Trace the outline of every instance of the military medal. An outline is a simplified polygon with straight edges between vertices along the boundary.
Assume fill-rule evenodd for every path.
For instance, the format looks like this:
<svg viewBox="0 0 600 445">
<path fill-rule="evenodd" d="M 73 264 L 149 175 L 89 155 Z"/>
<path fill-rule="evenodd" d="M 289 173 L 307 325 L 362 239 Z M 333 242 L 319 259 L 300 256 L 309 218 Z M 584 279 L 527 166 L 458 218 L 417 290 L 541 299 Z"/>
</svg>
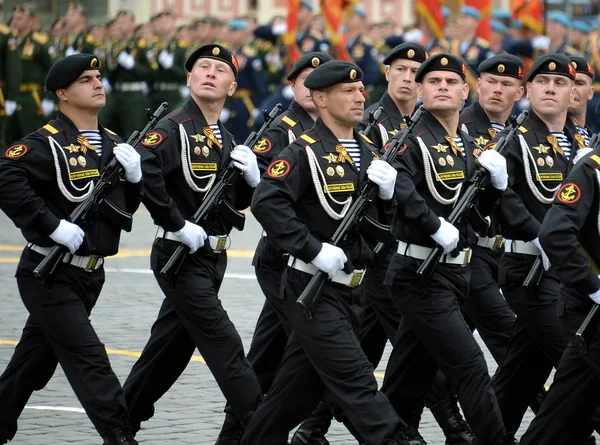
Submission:
<svg viewBox="0 0 600 445">
<path fill-rule="evenodd" d="M 440 157 L 438 161 L 440 166 L 443 167 L 446 165 L 446 161 L 444 157 Z"/>
<path fill-rule="evenodd" d="M 87 153 L 87 150 L 91 150 L 94 151 L 98 148 L 92 145 L 91 145 L 87 138 L 81 135 L 77 135 L 77 141 L 80 145 L 81 150 L 84 155 Z"/>
<path fill-rule="evenodd" d="M 335 149 L 338 154 L 337 161 L 339 163 L 343 163 L 347 161 L 352 165 L 355 163 L 347 151 L 346 147 L 341 144 L 337 144 L 339 145 L 336 145 Z M 339 170 L 338 173 L 339 175 Z"/>
<path fill-rule="evenodd" d="M 76 166 L 77 164 L 77 159 L 73 157 L 69 159 L 69 164 L 72 166 Z"/>
<path fill-rule="evenodd" d="M 335 173 L 335 171 L 333 167 L 328 167 L 326 171 L 329 176 L 333 176 Z"/>
<path fill-rule="evenodd" d="M 448 155 L 446 158 L 446 160 L 449 166 L 452 167 L 454 166 L 454 161 L 451 155 Z"/>
<path fill-rule="evenodd" d="M 555 155 L 558 154 L 563 155 L 563 151 L 559 146 L 557 138 L 553 135 L 547 135 L 547 140 L 550 144 L 553 150 Z"/>
<path fill-rule="evenodd" d="M 545 164 L 544 159 L 540 157 L 540 158 L 537 159 L 537 165 L 541 167 L 543 167 Z"/>
<path fill-rule="evenodd" d="M 196 146 L 195 148 L 194 146 L 194 152 L 196 155 L 200 155 L 202 153 L 202 149 L 201 151 L 200 147 Z"/>
<path fill-rule="evenodd" d="M 209 127 L 206 127 L 202 129 L 204 134 L 207 138 L 207 144 L 211 149 L 214 143 L 220 150 L 222 147 L 222 145 L 218 140 L 213 130 Z"/>
<path fill-rule="evenodd" d="M 554 161 L 552 157 L 551 156 L 547 156 L 546 158 L 546 162 L 549 167 L 553 167 L 554 163 Z"/>
<path fill-rule="evenodd" d="M 202 154 L 205 156 L 203 157 L 208 157 L 209 153 L 209 148 L 206 146 L 205 145 L 202 149 Z"/>
<path fill-rule="evenodd" d="M 344 169 L 341 165 L 337 165 L 339 166 L 336 166 L 336 173 L 341 177 L 343 177 L 345 172 L 344 173 Z"/>
<path fill-rule="evenodd" d="M 495 137 L 497 132 L 496 129 L 492 128 L 488 128 L 488 132 L 492 139 Z"/>
<path fill-rule="evenodd" d="M 453 137 L 449 135 L 446 135 L 445 138 L 448 143 L 449 143 L 453 153 L 458 156 L 459 153 L 462 153 L 462 150 L 457 144 Z"/>
<path fill-rule="evenodd" d="M 445 153 L 448 147 L 447 145 L 439 144 L 435 145 L 431 147 L 436 150 L 439 153 Z"/>
<path fill-rule="evenodd" d="M 582 135 L 578 133 L 577 132 L 574 136 L 576 141 L 579 146 L 579 148 L 584 148 L 585 146 L 585 141 Z"/>
<path fill-rule="evenodd" d="M 87 162 L 84 156 L 79 156 L 77 159 L 78 163 L 83 167 L 85 167 Z"/>
</svg>

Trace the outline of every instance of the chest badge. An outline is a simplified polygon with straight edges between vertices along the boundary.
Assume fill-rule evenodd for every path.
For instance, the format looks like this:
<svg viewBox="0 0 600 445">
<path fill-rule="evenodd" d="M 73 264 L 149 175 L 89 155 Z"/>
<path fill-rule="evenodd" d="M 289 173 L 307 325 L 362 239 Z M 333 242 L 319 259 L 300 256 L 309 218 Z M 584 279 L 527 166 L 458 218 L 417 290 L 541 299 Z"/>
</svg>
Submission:
<svg viewBox="0 0 600 445">
<path fill-rule="evenodd" d="M 341 165 L 337 165 L 335 171 L 336 169 L 336 173 L 341 177 L 344 177 L 345 172 L 343 167 Z"/>
<path fill-rule="evenodd" d="M 482 136 L 481 136 L 477 138 L 476 137 L 475 141 L 480 147 L 484 147 L 489 141 L 489 139 L 486 139 Z"/>
<path fill-rule="evenodd" d="M 446 153 L 447 151 L 448 146 L 440 143 L 431 147 L 436 150 L 439 153 Z"/>
</svg>

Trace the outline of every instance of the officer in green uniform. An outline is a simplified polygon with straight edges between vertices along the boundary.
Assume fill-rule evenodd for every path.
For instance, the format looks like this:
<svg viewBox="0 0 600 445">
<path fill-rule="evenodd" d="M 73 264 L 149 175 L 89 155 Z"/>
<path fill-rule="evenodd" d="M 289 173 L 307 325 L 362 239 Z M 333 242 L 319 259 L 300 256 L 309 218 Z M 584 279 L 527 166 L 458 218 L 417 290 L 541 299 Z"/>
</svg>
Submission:
<svg viewBox="0 0 600 445">
<path fill-rule="evenodd" d="M 178 39 L 175 34 L 175 24 L 176 14 L 172 11 L 166 10 L 158 13 L 151 18 L 151 24 L 154 35 L 149 49 L 146 54 L 152 71 L 153 82 L 151 88 L 150 100 L 151 108 L 155 109 L 164 101 L 169 103 L 170 108 L 174 109 L 181 100 L 180 89 L 186 83 L 186 72 L 184 67 L 188 43 Z"/>
<path fill-rule="evenodd" d="M 66 33 L 60 41 L 60 45 L 58 49 L 59 54 L 64 57 L 79 53 L 95 54 L 98 43 L 87 32 L 87 12 L 82 4 L 70 2 L 65 15 L 65 25 Z"/>
<path fill-rule="evenodd" d="M 8 39 L 6 53 L 6 94 L 5 111 L 8 118 L 6 129 L 10 129 L 10 134 L 6 133 L 7 142 L 17 140 L 41 127 L 48 116 L 54 112 L 55 105 L 50 95 L 44 97 L 43 83 L 47 73 L 55 60 L 56 50 L 49 40 L 48 36 L 34 31 L 34 18 L 36 14 L 31 8 L 18 4 L 13 9 L 11 25 L 17 35 L 11 35 Z"/>
<path fill-rule="evenodd" d="M 115 24 L 115 35 L 118 39 L 110 44 L 106 54 L 106 59 L 108 71 L 108 80 L 112 88 L 111 99 L 103 111 L 101 118 L 109 127 L 114 128 L 117 133 L 126 137 L 135 130 L 144 126 L 147 121 L 145 110 L 148 104 L 148 82 L 151 77 L 152 73 L 146 54 L 148 47 L 148 42 L 144 39 L 138 39 L 134 37 L 135 20 L 133 13 L 128 10 L 122 10 L 117 13 Z"/>
</svg>

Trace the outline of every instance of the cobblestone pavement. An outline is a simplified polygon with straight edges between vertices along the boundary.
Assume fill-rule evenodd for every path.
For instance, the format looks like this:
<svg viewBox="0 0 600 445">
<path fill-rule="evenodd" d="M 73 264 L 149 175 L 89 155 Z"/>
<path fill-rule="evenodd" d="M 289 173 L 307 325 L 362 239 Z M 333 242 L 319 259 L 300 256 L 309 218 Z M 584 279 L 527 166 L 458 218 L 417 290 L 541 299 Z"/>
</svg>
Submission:
<svg viewBox="0 0 600 445">
<path fill-rule="evenodd" d="M 97 331 L 110 353 L 110 359 L 117 375 L 123 382 L 145 343 L 163 297 L 149 270 L 148 250 L 155 233 L 155 228 L 146 210 L 141 208 L 136 215 L 133 232 L 123 237 L 120 256 L 107 260 L 107 281 L 91 319 Z M 176 444 L 209 445 L 215 442 L 223 417 L 224 400 L 208 368 L 196 356 L 173 388 L 158 402 L 156 416 L 144 425 L 137 437 L 143 445 Z M 11 445 L 100 444 L 101 440 L 91 425 L 59 367 L 54 377 L 44 389 L 34 394 L 20 419 L 19 430 Z M 249 214 L 245 232 L 233 233 L 228 270 L 221 293 L 223 303 L 240 334 L 247 350 L 263 300 L 250 263 L 253 250 L 260 235 L 260 227 Z M 4 370 L 12 354 L 13 348 L 20 336 L 27 314 L 19 297 L 13 275 L 24 241 L 19 232 L 5 216 L 0 214 L 0 226 L 4 228 L 0 234 L 0 349 L 0 371 Z M 427 409 L 421 425 L 421 433 L 430 444 L 444 444 L 444 437 Z M 328 436 L 331 444 L 357 444 L 341 425 L 334 425 Z M 380 385 L 390 348 L 376 373 Z M 486 349 L 490 373 L 496 366 Z M 532 417 L 529 412 L 524 427 Z"/>
</svg>

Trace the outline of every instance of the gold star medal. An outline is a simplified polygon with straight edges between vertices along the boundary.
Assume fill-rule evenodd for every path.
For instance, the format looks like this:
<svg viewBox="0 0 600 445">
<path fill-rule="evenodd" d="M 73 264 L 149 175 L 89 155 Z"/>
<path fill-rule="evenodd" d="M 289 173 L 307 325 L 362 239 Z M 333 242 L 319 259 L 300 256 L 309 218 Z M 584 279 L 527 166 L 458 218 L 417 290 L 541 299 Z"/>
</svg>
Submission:
<svg viewBox="0 0 600 445">
<path fill-rule="evenodd" d="M 330 153 L 327 155 L 321 157 L 330 163 L 337 163 L 337 157 L 335 154 L 331 153 Z"/>
<path fill-rule="evenodd" d="M 549 149 L 550 148 L 542 144 L 532 147 L 540 154 L 544 154 L 548 152 Z"/>
<path fill-rule="evenodd" d="M 489 139 L 486 139 L 482 136 L 481 136 L 477 138 L 476 137 L 475 141 L 480 147 L 484 147 L 489 141 Z"/>
<path fill-rule="evenodd" d="M 203 142 L 206 136 L 198 134 L 194 134 L 190 136 L 194 141 L 195 142 Z"/>
<path fill-rule="evenodd" d="M 440 143 L 441 144 L 438 144 L 431 147 L 436 150 L 439 153 L 446 153 L 448 146 Z"/>
<path fill-rule="evenodd" d="M 79 145 L 71 144 L 69 145 L 64 147 L 64 149 L 68 150 L 69 153 L 74 153 L 78 152 L 80 147 Z"/>
</svg>

